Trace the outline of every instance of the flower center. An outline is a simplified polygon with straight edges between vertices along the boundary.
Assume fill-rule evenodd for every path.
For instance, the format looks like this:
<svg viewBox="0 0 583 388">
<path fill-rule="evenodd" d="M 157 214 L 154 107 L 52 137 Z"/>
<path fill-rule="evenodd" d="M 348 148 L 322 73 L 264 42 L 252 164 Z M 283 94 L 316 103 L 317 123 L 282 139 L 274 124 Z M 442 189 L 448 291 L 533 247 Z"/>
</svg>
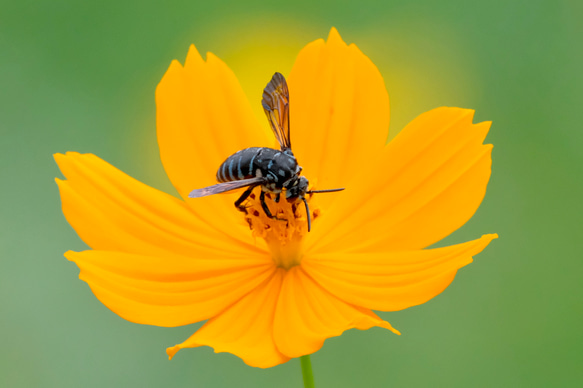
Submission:
<svg viewBox="0 0 583 388">
<path fill-rule="evenodd" d="M 264 238 L 270 250 L 272 258 L 278 267 L 288 269 L 299 264 L 303 255 L 302 246 L 303 237 L 308 231 L 306 210 L 303 202 L 298 199 L 289 203 L 285 198 L 285 192 L 281 194 L 281 200 L 276 204 L 275 199 L 275 194 L 266 193 L 265 202 L 274 218 L 269 218 L 262 207 L 260 197 L 261 188 L 257 188 L 248 198 L 244 204 L 246 212 L 244 217 L 250 227 L 253 236 Z M 314 222 L 320 214 L 320 210 L 314 206 L 310 194 L 306 198 L 309 204 L 311 214 L 312 228 Z"/>
</svg>

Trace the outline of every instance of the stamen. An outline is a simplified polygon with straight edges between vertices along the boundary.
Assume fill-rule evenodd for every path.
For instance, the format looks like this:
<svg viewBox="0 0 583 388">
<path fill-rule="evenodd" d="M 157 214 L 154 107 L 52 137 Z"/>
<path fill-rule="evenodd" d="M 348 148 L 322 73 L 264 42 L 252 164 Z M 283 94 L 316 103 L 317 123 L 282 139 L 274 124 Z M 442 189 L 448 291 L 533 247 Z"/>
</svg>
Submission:
<svg viewBox="0 0 583 388">
<path fill-rule="evenodd" d="M 267 243 L 274 261 L 278 267 L 288 269 L 300 263 L 303 254 L 302 249 L 302 239 L 308 232 L 307 217 L 303 203 L 298 199 L 290 204 L 285 198 L 285 191 L 281 196 L 279 203 L 274 202 L 275 194 L 267 193 L 265 201 L 271 212 L 276 218 L 269 218 L 262 209 L 259 193 L 262 188 L 258 187 L 249 197 L 244 204 L 246 209 L 245 220 L 249 224 L 253 236 L 263 238 Z M 312 215 L 312 223 L 320 215 L 320 211 L 312 201 L 311 194 L 306 197 L 309 204 Z"/>
</svg>

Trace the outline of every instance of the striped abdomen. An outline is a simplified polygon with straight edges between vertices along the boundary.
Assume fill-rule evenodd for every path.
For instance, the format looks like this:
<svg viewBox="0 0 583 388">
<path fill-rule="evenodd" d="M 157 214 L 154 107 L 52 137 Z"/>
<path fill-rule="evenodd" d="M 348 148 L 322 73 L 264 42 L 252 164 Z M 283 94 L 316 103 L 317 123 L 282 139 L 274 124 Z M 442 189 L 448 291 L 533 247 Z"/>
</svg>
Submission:
<svg viewBox="0 0 583 388">
<path fill-rule="evenodd" d="M 256 169 L 262 167 L 258 165 L 258 161 L 262 161 L 268 156 L 263 154 L 265 154 L 265 150 L 272 150 L 268 148 L 253 147 L 245 149 L 239 151 L 227 158 L 219 168 L 217 172 L 216 177 L 219 182 L 226 182 L 251 178 L 256 176 Z"/>
<path fill-rule="evenodd" d="M 290 150 L 283 151 L 264 147 L 254 147 L 245 149 L 239 151 L 227 158 L 219 168 L 216 177 L 219 182 L 226 182 L 247 179 L 260 176 L 264 176 L 277 187 L 281 188 L 299 173 L 300 169 L 295 158 Z"/>
</svg>

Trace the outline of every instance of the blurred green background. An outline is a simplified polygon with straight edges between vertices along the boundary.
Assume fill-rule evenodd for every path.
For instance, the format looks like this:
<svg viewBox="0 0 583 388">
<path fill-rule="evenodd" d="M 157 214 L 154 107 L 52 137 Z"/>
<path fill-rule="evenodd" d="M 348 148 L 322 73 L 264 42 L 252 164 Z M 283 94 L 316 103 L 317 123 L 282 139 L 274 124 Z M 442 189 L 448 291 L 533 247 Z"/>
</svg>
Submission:
<svg viewBox="0 0 583 388">
<path fill-rule="evenodd" d="M 176 328 L 159 328 L 128 323 L 106 309 L 78 277 L 78 268 L 62 257 L 64 251 L 86 249 L 62 215 L 54 176 L 60 176 L 51 154 L 66 151 L 93 152 L 131 175 L 155 187 L 174 193 L 160 165 L 155 136 L 155 88 L 173 58 L 183 61 L 190 43 L 218 55 L 235 71 L 258 110 L 260 90 L 275 70 L 288 74 L 297 52 L 309 41 L 326 37 L 331 26 L 336 26 L 347 43 L 354 42 L 376 63 L 385 79 L 392 101 L 392 136 L 419 113 L 442 105 L 476 108 L 476 121 L 494 121 L 488 141 L 494 144 L 493 174 L 485 201 L 471 221 L 441 244 L 461 242 L 495 231 L 501 235 L 471 265 L 461 270 L 453 284 L 442 294 L 427 304 L 399 312 L 380 314 L 404 334 L 398 337 L 382 329 L 354 330 L 327 341 L 323 349 L 311 357 L 318 387 L 583 387 L 582 230 L 583 166 L 581 113 L 583 102 L 583 6 L 581 1 L 342 1 L 246 2 L 232 1 L 98 2 L 1 0 L 0 6 L 0 387 L 301 387 L 300 363 L 296 360 L 268 370 L 250 368 L 231 354 L 214 354 L 209 347 L 184 351 L 169 363 L 164 349 L 186 339 L 199 325 Z"/>
</svg>

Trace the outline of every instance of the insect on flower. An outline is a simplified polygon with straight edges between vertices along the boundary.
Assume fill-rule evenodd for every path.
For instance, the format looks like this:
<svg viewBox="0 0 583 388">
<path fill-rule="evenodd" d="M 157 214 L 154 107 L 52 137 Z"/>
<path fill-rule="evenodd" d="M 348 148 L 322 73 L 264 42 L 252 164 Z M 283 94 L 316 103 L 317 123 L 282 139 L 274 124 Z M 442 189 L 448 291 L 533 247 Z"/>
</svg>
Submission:
<svg viewBox="0 0 583 388">
<path fill-rule="evenodd" d="M 390 111 L 389 98 L 382 76 L 372 61 L 353 44 L 346 44 L 334 27 L 327 40 L 318 39 L 301 50 L 286 80 L 277 73 L 264 90 L 263 105 L 279 146 L 274 147 L 273 135 L 261 127 L 235 74 L 217 57 L 209 52 L 205 60 L 192 45 L 183 64 L 173 60 L 156 90 L 157 134 L 161 162 L 180 199 L 136 180 L 95 155 L 72 152 L 54 155 L 65 179 L 57 179 L 65 218 L 91 249 L 80 252 L 67 251 L 64 255 L 80 268 L 79 277 L 88 284 L 96 297 L 117 315 L 134 323 L 172 327 L 207 321 L 185 341 L 165 349 L 171 359 L 182 349 L 209 346 L 217 352 L 229 352 L 253 367 L 268 368 L 318 351 L 328 338 L 339 336 L 346 330 L 379 327 L 400 334 L 374 311 L 397 311 L 425 303 L 447 288 L 461 268 L 469 264 L 497 235 L 489 233 L 470 241 L 439 248 L 430 247 L 468 222 L 483 200 L 491 171 L 491 144 L 483 144 L 491 123 L 473 123 L 473 110 L 451 107 L 435 108 L 416 117 L 387 144 Z M 310 194 L 334 188 L 347 188 L 333 195 L 319 197 Z M 293 154 L 290 136 L 290 117 L 293 122 Z M 246 189 L 243 195 L 230 191 L 236 188 Z"/>
<path fill-rule="evenodd" d="M 252 147 L 241 150 L 230 156 L 222 163 L 217 172 L 216 177 L 220 183 L 204 188 L 194 190 L 189 194 L 189 198 L 196 198 L 248 187 L 234 204 L 241 211 L 246 212 L 244 202 L 251 194 L 255 187 L 261 186 L 260 202 L 263 210 L 269 218 L 283 221 L 287 220 L 272 214 L 265 200 L 266 192 L 274 193 L 276 204 L 280 201 L 281 193 L 285 189 L 285 197 L 290 203 L 300 199 L 305 205 L 309 232 L 311 228 L 311 217 L 308 203 L 305 198 L 306 194 L 333 192 L 344 190 L 344 188 L 321 190 L 308 190 L 309 182 L 306 177 L 300 176 L 302 168 L 298 163 L 291 149 L 289 110 L 289 90 L 284 76 L 276 72 L 264 90 L 262 104 L 272 130 L 280 145 L 281 150 L 264 147 Z"/>
</svg>

